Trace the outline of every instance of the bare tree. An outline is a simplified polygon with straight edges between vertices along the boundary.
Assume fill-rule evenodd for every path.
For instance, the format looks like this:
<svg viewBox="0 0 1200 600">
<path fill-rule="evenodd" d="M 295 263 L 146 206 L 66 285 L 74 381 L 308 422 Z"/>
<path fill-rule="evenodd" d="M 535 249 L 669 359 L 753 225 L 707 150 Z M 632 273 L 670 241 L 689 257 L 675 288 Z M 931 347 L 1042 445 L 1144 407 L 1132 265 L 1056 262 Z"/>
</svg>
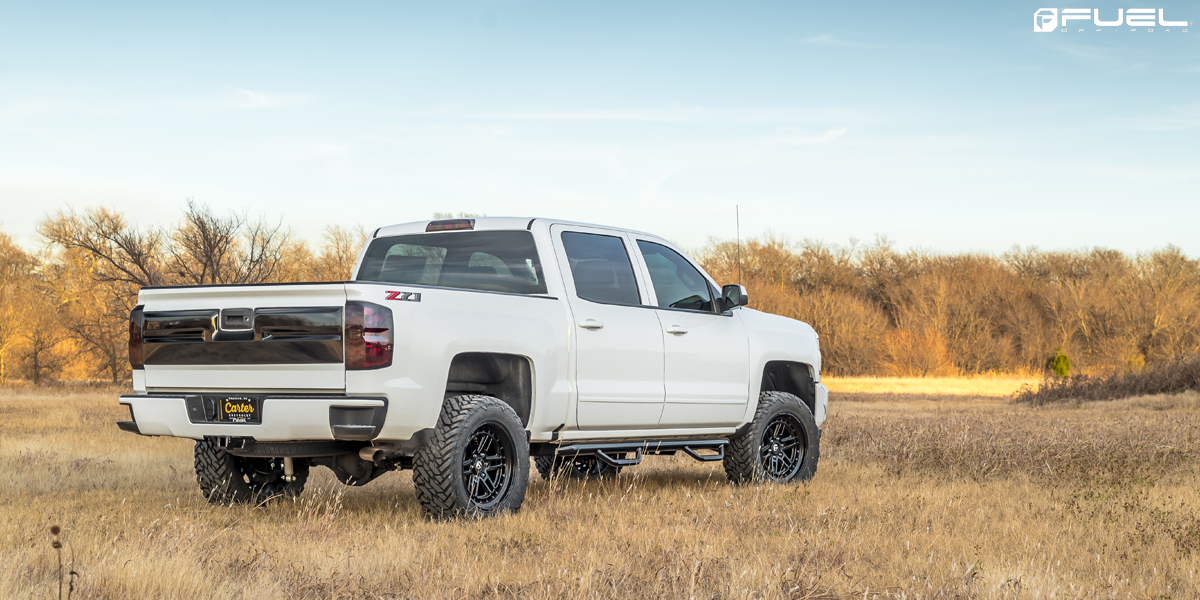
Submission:
<svg viewBox="0 0 1200 600">
<path fill-rule="evenodd" d="M 37 228 L 51 249 L 42 269 L 44 302 L 37 303 L 39 312 L 50 310 L 55 323 L 40 320 L 37 333 L 26 336 L 22 346 L 27 370 L 39 382 L 50 365 L 57 361 L 55 351 L 63 340 L 72 339 L 82 351 L 80 358 L 90 357 L 104 376 L 115 382 L 128 376 L 126 333 L 128 316 L 142 287 L 169 285 L 175 282 L 163 260 L 168 240 L 160 229 L 139 230 L 128 223 L 123 215 L 104 208 L 91 208 L 81 215 L 71 211 L 61 211 L 42 220 Z"/>
<path fill-rule="evenodd" d="M 50 243 L 65 249 L 77 248 L 96 258 L 95 280 L 126 284 L 136 292 L 136 288 L 170 284 L 161 260 L 165 239 L 161 231 L 153 228 L 143 232 L 128 224 L 123 215 L 101 207 L 89 209 L 80 215 L 71 210 L 58 212 L 38 223 L 38 233 Z"/>
<path fill-rule="evenodd" d="M 799 296 L 795 313 L 787 315 L 809 323 L 819 333 L 823 364 L 827 365 L 826 370 L 835 375 L 864 375 L 877 371 L 881 350 L 887 331 L 887 318 L 879 308 L 864 297 L 831 288 L 814 289 Z"/>
<path fill-rule="evenodd" d="M 321 251 L 314 261 L 314 279 L 318 281 L 348 281 L 353 275 L 352 271 L 361 250 L 367 239 L 368 235 L 364 228 L 360 225 L 353 229 L 344 228 L 337 225 L 328 225 L 324 231 Z"/>
<path fill-rule="evenodd" d="M 198 205 L 189 199 L 183 222 L 170 235 L 172 243 L 169 248 L 171 272 L 178 276 L 180 283 L 193 285 L 247 283 L 261 283 L 273 280 L 280 265 L 289 234 L 281 229 L 281 222 L 273 225 L 262 219 L 250 222 L 244 214 L 232 213 L 225 217 L 218 217 L 207 205 Z"/>
<path fill-rule="evenodd" d="M 1137 257 L 1131 276 L 1120 288 L 1121 305 L 1129 321 L 1128 336 L 1136 352 L 1145 360 L 1164 359 L 1197 349 L 1198 326 L 1196 314 L 1200 307 L 1200 264 L 1187 258 L 1177 247 L 1169 246 L 1164 250 Z"/>
<path fill-rule="evenodd" d="M 243 243 L 238 249 L 232 283 L 263 283 L 275 280 L 283 255 L 283 250 L 290 238 L 290 232 L 282 229 L 282 220 L 272 225 L 264 219 L 260 219 L 246 224 L 242 233 Z"/>
<path fill-rule="evenodd" d="M 26 325 L 22 330 L 15 352 L 17 358 L 21 361 L 26 378 L 36 385 L 53 378 L 63 365 L 66 359 L 57 352 L 61 343 L 67 339 L 67 333 L 57 319 L 56 309 L 49 295 L 43 290 L 35 287 L 20 295 L 19 309 L 23 312 Z"/>
<path fill-rule="evenodd" d="M 0 383 L 7 381 L 9 374 L 7 358 L 22 336 L 26 322 L 22 292 L 29 285 L 36 263 L 35 258 L 19 247 L 11 236 L 0 232 Z"/>
<path fill-rule="evenodd" d="M 56 313 L 67 337 L 75 342 L 77 349 L 92 357 L 95 371 L 115 383 L 128 377 L 126 332 L 128 316 L 135 298 L 127 294 L 121 285 L 112 282 L 94 281 L 92 276 L 97 260 L 92 254 L 76 249 L 60 250 L 54 258 L 46 261 L 42 274 L 50 295 L 58 307 Z"/>
<path fill-rule="evenodd" d="M 6 382 L 10 373 L 8 358 L 13 348 L 21 338 L 25 322 L 22 308 L 18 299 L 15 285 L 6 285 L 0 288 L 0 383 Z"/>
</svg>

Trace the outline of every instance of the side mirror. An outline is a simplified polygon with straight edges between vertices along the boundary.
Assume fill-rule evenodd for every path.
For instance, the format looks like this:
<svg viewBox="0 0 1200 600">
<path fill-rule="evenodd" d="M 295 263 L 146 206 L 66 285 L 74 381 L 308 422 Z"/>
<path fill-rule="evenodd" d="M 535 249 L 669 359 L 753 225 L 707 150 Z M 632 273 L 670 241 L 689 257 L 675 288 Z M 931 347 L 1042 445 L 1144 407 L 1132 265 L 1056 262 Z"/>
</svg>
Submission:
<svg viewBox="0 0 1200 600">
<path fill-rule="evenodd" d="M 741 306 L 746 306 L 748 303 L 748 296 L 745 287 L 736 284 L 724 285 L 722 291 L 722 298 L 726 308 L 729 309 Z"/>
</svg>

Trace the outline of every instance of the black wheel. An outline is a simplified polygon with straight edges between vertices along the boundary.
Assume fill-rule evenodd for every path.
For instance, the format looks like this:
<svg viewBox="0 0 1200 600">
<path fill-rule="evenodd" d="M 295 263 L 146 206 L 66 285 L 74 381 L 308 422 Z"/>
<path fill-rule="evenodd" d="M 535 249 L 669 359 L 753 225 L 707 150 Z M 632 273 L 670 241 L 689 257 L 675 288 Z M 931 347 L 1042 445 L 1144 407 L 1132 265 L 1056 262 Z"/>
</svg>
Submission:
<svg viewBox="0 0 1200 600">
<path fill-rule="evenodd" d="M 544 480 L 549 480 L 553 477 L 567 477 L 579 479 L 604 479 L 617 476 L 622 468 L 613 466 L 593 455 L 559 456 L 541 456 L 535 457 L 535 464 L 539 473 Z"/>
<path fill-rule="evenodd" d="M 492 397 L 467 395 L 447 399 L 433 434 L 415 455 L 413 479 L 419 501 L 428 514 L 438 518 L 465 515 L 483 517 L 518 510 L 523 502 L 529 475 L 529 449 L 524 429 L 512 408 L 500 400 Z"/>
<path fill-rule="evenodd" d="M 740 435 L 730 440 L 723 463 L 729 481 L 736 484 L 758 481 L 786 483 L 810 480 L 815 474 L 819 458 L 819 431 L 809 408 L 796 396 L 782 392 L 762 392 L 753 421 Z"/>
<path fill-rule="evenodd" d="M 276 497 L 296 497 L 303 491 L 309 472 L 309 459 L 293 459 L 294 480 L 290 482 L 284 480 L 285 472 L 283 458 L 238 457 L 228 453 L 208 439 L 196 442 L 194 453 L 194 466 L 201 492 L 210 503 L 225 505 L 245 503 L 260 503 Z"/>
</svg>

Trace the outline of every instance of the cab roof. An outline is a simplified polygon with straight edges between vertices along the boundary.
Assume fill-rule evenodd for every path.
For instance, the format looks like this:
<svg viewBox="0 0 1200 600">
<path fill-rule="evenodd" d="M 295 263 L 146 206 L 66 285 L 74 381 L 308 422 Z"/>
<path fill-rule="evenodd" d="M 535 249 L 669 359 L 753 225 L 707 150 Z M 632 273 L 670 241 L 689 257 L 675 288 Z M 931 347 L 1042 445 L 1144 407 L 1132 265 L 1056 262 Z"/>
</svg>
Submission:
<svg viewBox="0 0 1200 600">
<path fill-rule="evenodd" d="M 431 223 L 470 219 L 475 222 L 470 229 L 476 231 L 519 230 L 531 230 L 535 225 L 546 226 L 557 224 L 590 227 L 620 231 L 625 231 L 656 238 L 661 237 L 656 235 L 626 228 L 535 217 L 462 217 L 464 218 L 436 219 L 410 222 L 381 227 L 374 232 L 371 238 L 386 237 L 398 235 L 426 233 Z"/>
</svg>

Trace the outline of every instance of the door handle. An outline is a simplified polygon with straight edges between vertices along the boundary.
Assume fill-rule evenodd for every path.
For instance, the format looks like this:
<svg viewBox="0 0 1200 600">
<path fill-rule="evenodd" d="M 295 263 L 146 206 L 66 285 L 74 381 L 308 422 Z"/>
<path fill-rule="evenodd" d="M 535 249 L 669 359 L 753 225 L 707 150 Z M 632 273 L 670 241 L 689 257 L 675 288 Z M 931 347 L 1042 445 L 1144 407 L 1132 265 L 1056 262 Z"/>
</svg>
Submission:
<svg viewBox="0 0 1200 600">
<path fill-rule="evenodd" d="M 597 330 L 601 329 L 605 326 L 602 322 L 592 319 L 586 319 L 577 324 L 582 328 L 590 330 Z"/>
<path fill-rule="evenodd" d="M 688 329 L 685 328 L 679 325 L 671 325 L 666 328 L 666 332 L 671 334 L 678 335 L 688 334 Z"/>
</svg>

